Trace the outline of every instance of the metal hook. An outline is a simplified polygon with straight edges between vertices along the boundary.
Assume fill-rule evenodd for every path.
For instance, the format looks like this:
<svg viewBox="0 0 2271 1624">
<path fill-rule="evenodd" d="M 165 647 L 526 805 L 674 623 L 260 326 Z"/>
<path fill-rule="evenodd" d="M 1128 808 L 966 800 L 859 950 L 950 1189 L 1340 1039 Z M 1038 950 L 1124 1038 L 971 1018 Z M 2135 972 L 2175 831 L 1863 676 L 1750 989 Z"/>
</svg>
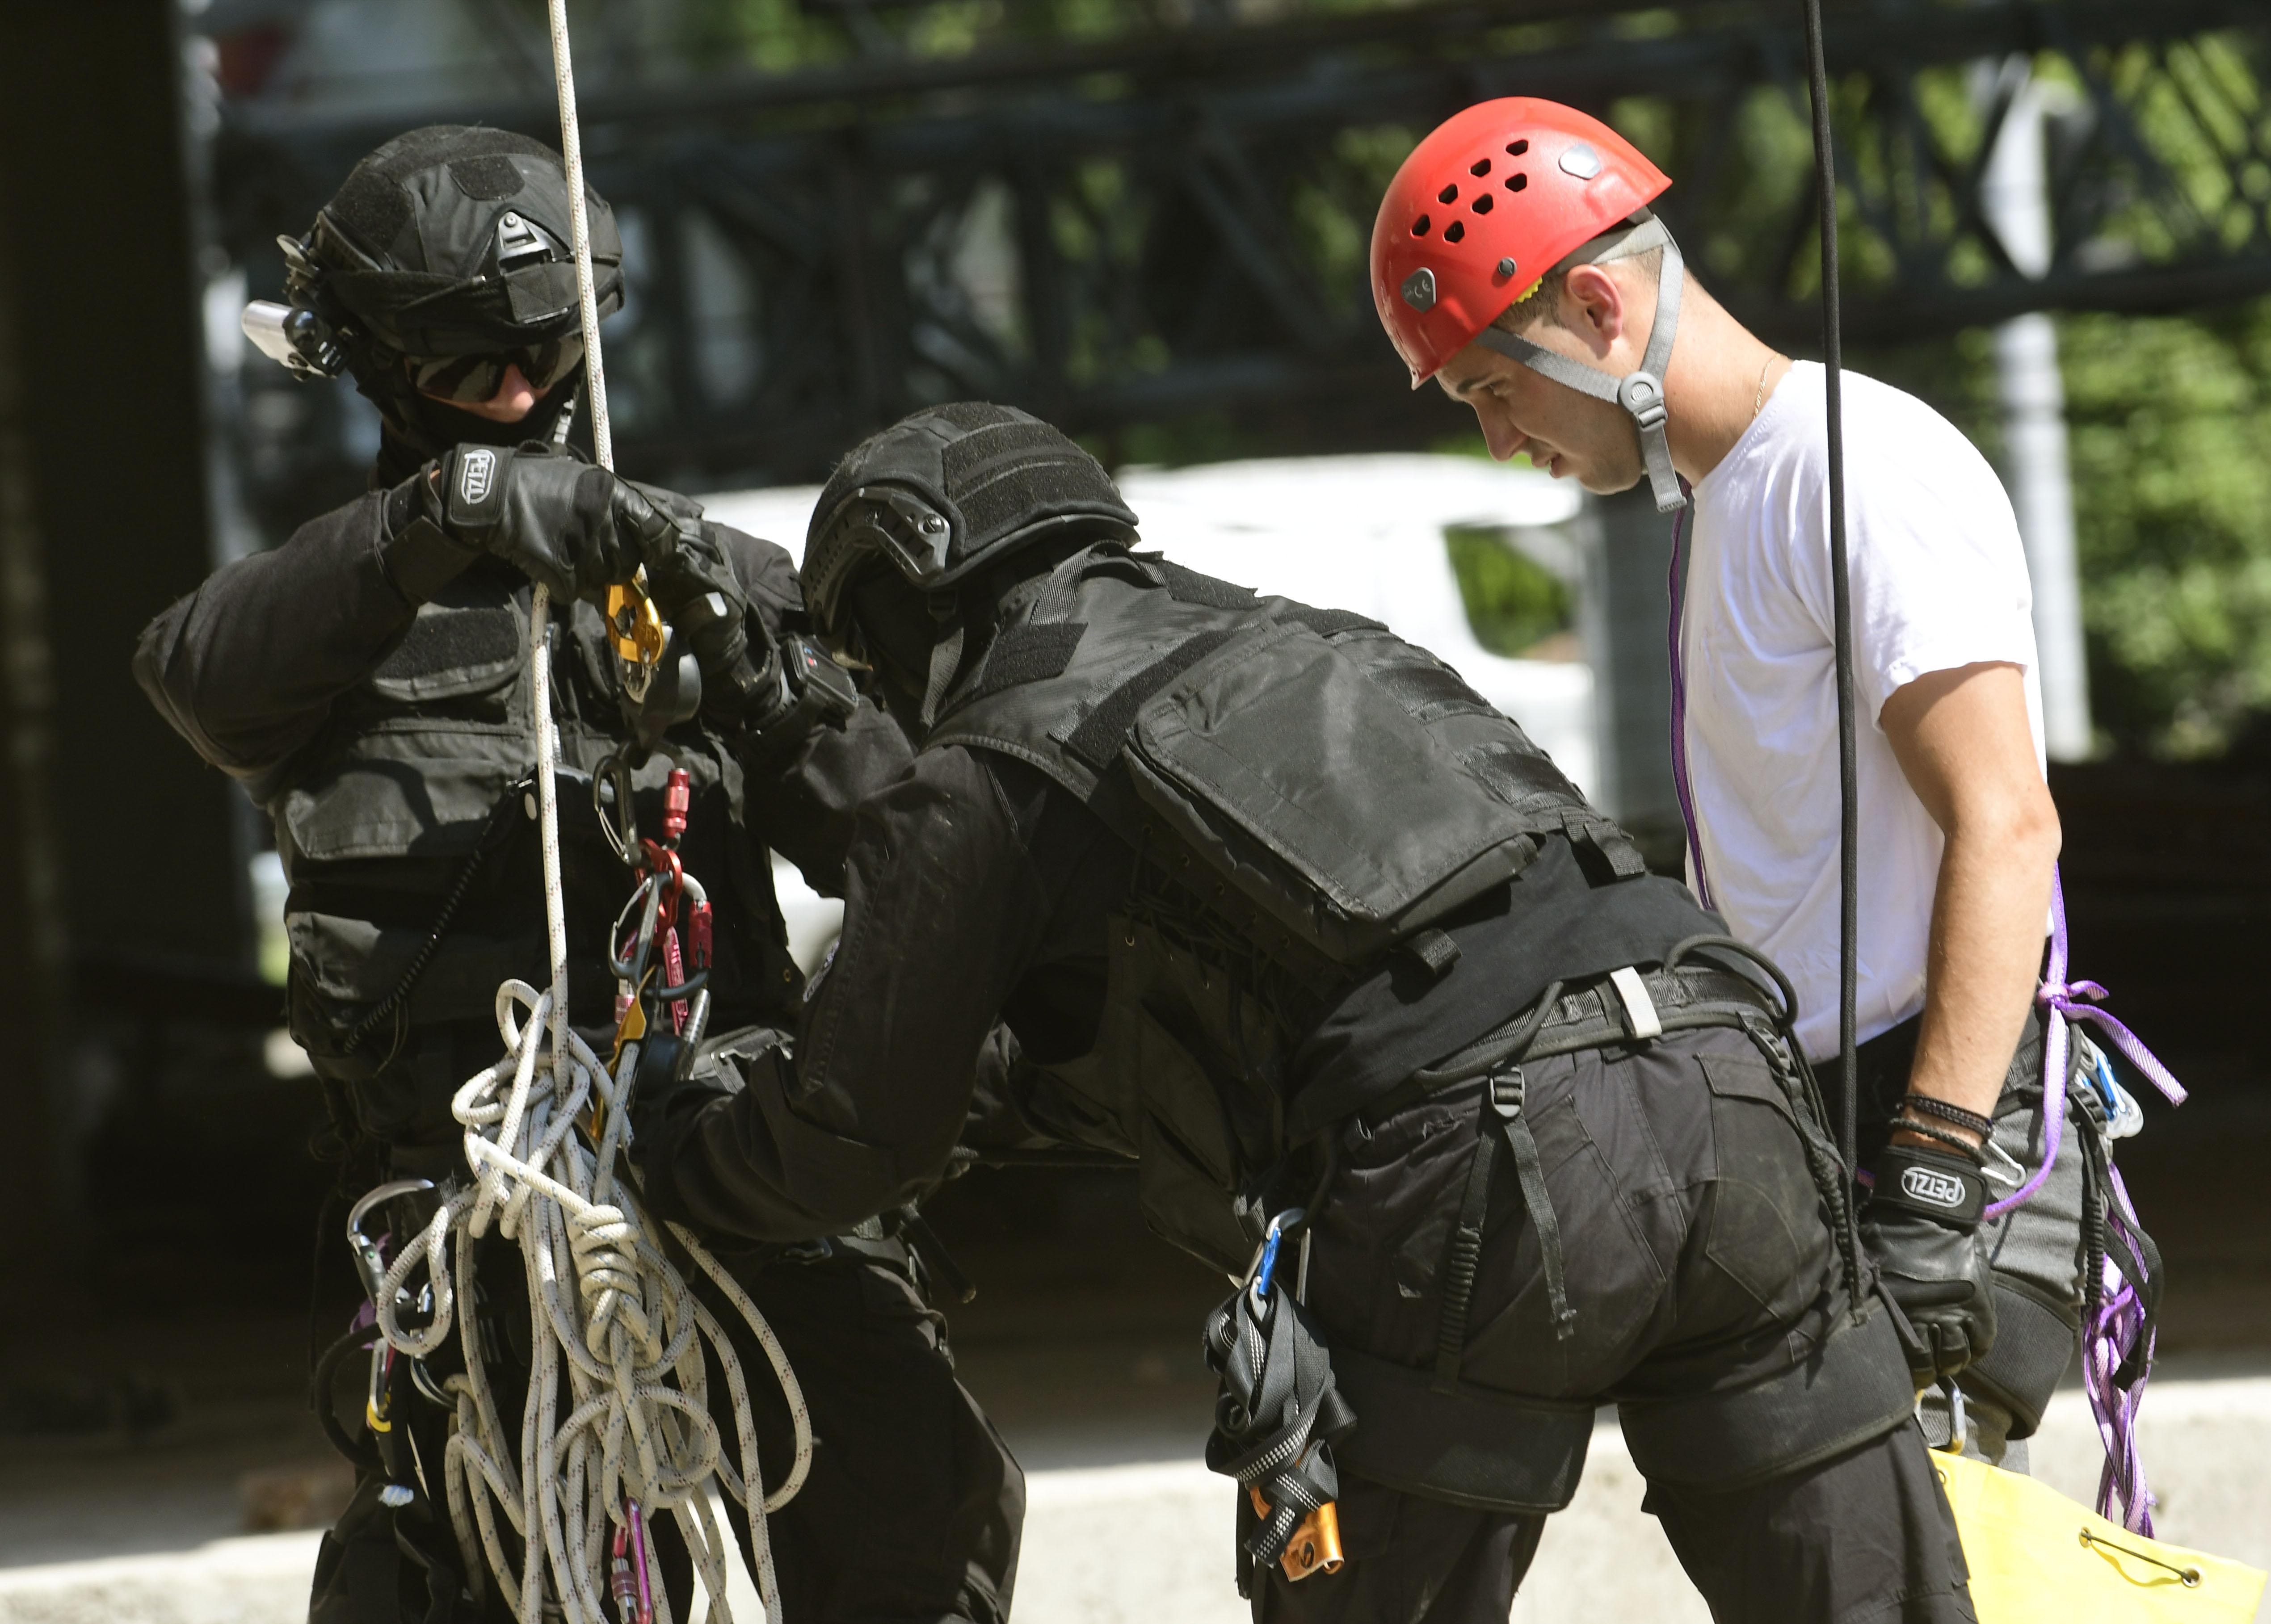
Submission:
<svg viewBox="0 0 2271 1624">
<path fill-rule="evenodd" d="M 1252 1289 L 1255 1301 L 1258 1305 L 1267 1297 L 1283 1239 L 1287 1233 L 1300 1227 L 1307 1219 L 1307 1209 L 1293 1206 L 1271 1218 L 1264 1238 Z"/>
<path fill-rule="evenodd" d="M 372 1208 L 398 1197 L 436 1189 L 432 1180 L 406 1179 L 383 1183 L 365 1194 L 352 1207 L 346 1224 L 346 1237 L 356 1261 L 369 1301 L 376 1310 L 388 1267 L 376 1241 L 363 1235 L 360 1223 Z"/>
<path fill-rule="evenodd" d="M 636 866 L 639 851 L 631 767 L 621 755 L 609 754 L 592 770 L 592 805 L 603 834 L 618 856 L 629 865 Z M 621 821 L 608 810 L 610 799 Z"/>
</svg>

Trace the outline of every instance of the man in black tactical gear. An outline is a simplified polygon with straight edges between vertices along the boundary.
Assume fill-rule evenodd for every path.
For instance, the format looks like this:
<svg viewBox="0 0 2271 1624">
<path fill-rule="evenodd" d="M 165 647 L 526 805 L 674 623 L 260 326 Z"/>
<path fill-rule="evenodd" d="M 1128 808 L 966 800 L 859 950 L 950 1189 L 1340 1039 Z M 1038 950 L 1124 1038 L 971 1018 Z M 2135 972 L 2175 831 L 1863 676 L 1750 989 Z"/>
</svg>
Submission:
<svg viewBox="0 0 2271 1624">
<path fill-rule="evenodd" d="M 135 667 L 153 701 L 194 746 L 269 810 L 290 884 L 290 1024 L 323 1084 L 338 1138 L 339 1194 L 322 1220 L 316 1324 L 329 1343 L 354 1309 L 339 1223 L 347 1203 L 385 1179 L 465 1177 L 451 1093 L 501 1052 L 492 1005 L 501 979 L 546 980 L 545 913 L 529 780 L 533 753 L 526 655 L 532 580 L 554 591 L 554 674 L 573 1021 L 602 1037 L 614 1028 L 609 931 L 633 880 L 601 828 L 592 781 L 611 756 L 640 764 L 626 777 L 639 827 L 654 833 L 669 768 L 690 774 L 691 812 L 679 850 L 715 901 L 711 1039 L 699 1072 L 792 1026 L 802 991 L 770 879 L 769 846 L 833 892 L 860 798 L 904 770 L 905 738 L 805 637 L 794 572 L 781 548 L 705 521 L 695 502 L 592 468 L 562 445 L 583 359 L 562 159 L 547 146 L 505 131 L 438 127 L 406 134 L 365 159 L 289 254 L 293 311 L 278 321 L 303 373 L 348 367 L 384 421 L 369 493 L 301 528 L 283 546 L 225 567 L 147 628 Z M 776 1328 L 800 1378 L 820 1445 L 801 1494 L 770 1521 L 786 1613 L 794 1620 L 1001 1620 L 1008 1613 L 1023 1512 L 1023 1475 L 954 1371 L 897 1214 L 857 1214 L 796 1244 L 719 1252 Z M 438 1460 L 449 1413 L 414 1391 L 396 1362 L 391 1433 L 345 1441 L 369 1458 L 354 1504 L 324 1544 L 310 1617 L 351 1624 L 476 1617 L 443 1505 L 389 1502 Z M 677 628 L 656 704 L 626 706 L 597 599 L 644 563 L 656 603 Z M 508 1248 L 481 1278 L 493 1345 L 527 1369 L 519 1258 Z M 587 198 L 601 312 L 621 305 L 620 245 L 606 204 Z M 764 1461 L 785 1471 L 789 1425 L 780 1398 L 753 1381 Z M 738 1316 L 712 1302 L 753 1373 L 764 1364 Z M 621 742 L 666 729 L 652 760 Z M 397 1210 L 393 1234 L 413 1233 L 425 1214 Z"/>
<path fill-rule="evenodd" d="M 1597 1404 L 1614 1401 L 1665 1532 L 1719 1620 L 1969 1620 L 1962 1552 L 1917 1427 L 1900 1342 L 1865 1274 L 1809 1076 L 1793 1058 L 1778 972 L 1741 954 L 1681 886 L 1648 874 L 1627 837 L 1447 666 L 1363 617 L 1267 597 L 1133 551 L 1137 520 L 1097 463 L 1046 424 L 990 404 L 923 411 L 856 449 L 815 508 L 801 574 L 808 613 L 920 743 L 908 773 L 861 806 L 846 865 L 843 943 L 809 997 L 796 1049 L 737 1058 L 738 1091 L 698 1079 L 636 1101 L 637 1148 L 657 1210 L 756 1241 L 822 1233 L 932 1178 L 964 1127 L 972 1059 L 998 1015 L 1023 1047 L 1013 1096 L 1024 1132 L 1139 1159 L 1143 1210 L 1157 1231 L 1244 1284 L 1209 1325 L 1209 1357 L 1225 1377 L 1210 1462 L 1240 1480 L 1240 1581 L 1260 1620 L 1503 1620 L 1544 1524 L 1573 1494 Z M 1320 1502 L 1335 1502 L 1344 1562 L 1334 1571 Z"/>
</svg>

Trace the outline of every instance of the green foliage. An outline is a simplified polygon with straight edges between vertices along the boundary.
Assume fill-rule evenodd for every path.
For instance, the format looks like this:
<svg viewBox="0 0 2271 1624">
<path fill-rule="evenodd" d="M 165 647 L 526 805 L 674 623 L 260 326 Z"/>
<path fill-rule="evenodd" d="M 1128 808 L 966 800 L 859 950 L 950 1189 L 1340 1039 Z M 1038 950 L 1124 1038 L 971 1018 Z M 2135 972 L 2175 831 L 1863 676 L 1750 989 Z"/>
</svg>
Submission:
<svg viewBox="0 0 2271 1624">
<path fill-rule="evenodd" d="M 2271 300 L 2234 313 L 2192 317 L 2066 316 L 2060 323 L 2094 709 L 2098 724 L 2121 746 L 2186 756 L 2220 752 L 2254 712 L 2271 707 Z"/>
<path fill-rule="evenodd" d="M 1471 624 L 1483 647 L 1499 655 L 1517 656 L 1548 637 L 1570 628 L 1573 609 L 1569 590 L 1560 579 L 1501 541 L 1493 530 L 1453 528 L 1446 530 L 1446 542 Z"/>
<path fill-rule="evenodd" d="M 2271 706 L 2271 300 L 2237 310 L 2180 317 L 2060 317 L 2094 709 L 2100 730 L 2120 750 L 2191 755 L 2216 752 Z M 786 71 L 879 53 L 933 59 L 1054 41 L 1097 41 L 1180 26 L 1203 10 L 1243 19 L 1368 10 L 1403 0 L 935 0 L 907 6 L 812 4 L 809 0 L 677 0 L 703 65 Z M 1789 80 L 1754 87 L 1729 111 L 1706 97 L 1619 98 L 1607 110 L 1611 121 L 1686 186 L 1689 260 L 1708 285 L 1771 286 L 1795 299 L 1815 294 L 1819 266 L 1812 231 L 1794 213 L 1813 184 L 1811 138 L 1803 87 Z M 2230 246 L 2245 240 L 2271 188 L 2271 101 L 2260 89 L 2263 67 L 2237 39 L 2210 35 L 2118 51 L 2101 63 L 2175 180 L 2182 202 L 2172 211 L 2140 189 L 2117 209 L 2091 251 L 2148 263 L 2171 256 L 2201 223 Z M 1910 120 L 1873 126 L 1853 115 L 1884 87 L 1849 73 L 1835 87 L 1845 184 L 1839 207 L 1847 288 L 1864 296 L 1903 275 L 1876 226 L 1890 214 L 1955 230 L 1948 179 L 1976 161 L 1986 120 L 1977 74 L 1963 66 L 1917 76 Z M 1365 319 L 1365 251 L 1376 199 L 1420 128 L 1389 122 L 1342 130 L 1330 164 L 1292 180 L 1281 197 L 1294 269 L 1336 318 Z M 1471 619 L 1487 648 L 1512 654 L 1567 627 L 1571 609 L 1564 585 L 1486 532 L 1459 532 L 1448 541 Z M 1849 364 L 1931 402 L 1994 458 L 2001 451 L 1992 358 L 1984 331 L 1877 352 L 1849 351 Z M 1047 226 L 1073 263 L 1133 266 L 1157 226 L 1115 158 L 1086 163 L 1054 202 Z M 1283 450 L 1225 412 L 1094 436 L 1107 462 L 1182 463 Z M 1155 332 L 1134 339 L 1098 318 L 1068 334 L 1075 380 L 1143 374 L 1166 363 L 1167 339 Z M 1679 32 L 1680 11 L 1612 12 L 1587 26 L 1640 41 Z M 1570 37 L 1566 19 L 1511 23 L 1493 36 L 1493 48 L 1545 48 Z M 2080 103 L 2080 78 L 2058 51 L 2043 51 L 2034 66 L 2040 81 Z M 1990 275 L 1988 250 L 1968 240 L 1949 264 L 1958 284 Z M 1935 164 L 1883 142 L 1887 130 L 1929 142 Z M 1482 453 L 1469 430 L 1441 449 Z M 1102 78 L 1087 93 L 1120 93 Z M 577 0 L 607 10 L 628 0 Z M 2229 169 L 2224 152 L 2254 157 Z"/>
</svg>

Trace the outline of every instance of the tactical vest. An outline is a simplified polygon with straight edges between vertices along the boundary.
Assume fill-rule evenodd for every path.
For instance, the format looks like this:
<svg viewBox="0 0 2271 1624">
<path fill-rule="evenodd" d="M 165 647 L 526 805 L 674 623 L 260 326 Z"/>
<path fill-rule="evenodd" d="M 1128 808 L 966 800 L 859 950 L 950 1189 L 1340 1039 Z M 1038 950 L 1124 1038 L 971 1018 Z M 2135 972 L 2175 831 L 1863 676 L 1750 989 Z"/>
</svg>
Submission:
<svg viewBox="0 0 2271 1624">
<path fill-rule="evenodd" d="M 1036 766 L 1101 818 L 1137 855 L 1127 911 L 1112 920 L 1107 991 L 1095 1048 L 1079 1060 L 1045 1068 L 1060 1089 L 1037 1103 L 1060 1137 L 1141 1157 L 1142 1206 L 1158 1233 L 1226 1272 L 1244 1270 L 1259 1234 L 1261 1183 L 1284 1158 L 1289 1058 L 1317 1021 L 1389 953 L 1426 950 L 1431 924 L 1519 873 L 1549 839 L 1569 838 L 1597 880 L 1645 872 L 1638 850 L 1523 733 L 1438 659 L 1361 616 L 1270 597 L 1106 544 L 1076 555 L 1007 599 L 982 661 L 949 696 L 927 744 L 994 750 Z"/>
<path fill-rule="evenodd" d="M 375 1034 L 363 1053 L 345 1054 L 346 1033 L 410 973 L 452 890 L 466 887 L 447 931 L 432 947 L 404 1006 L 406 1028 L 492 1021 L 496 986 L 510 975 L 542 984 L 547 960 L 532 778 L 527 584 L 478 565 L 421 607 L 406 636 L 369 677 L 336 701 L 322 731 L 262 786 L 290 889 L 292 1029 L 322 1069 L 358 1083 L 399 1043 L 398 1032 Z M 717 906 L 712 1027 L 790 1017 L 801 996 L 801 978 L 789 956 L 759 834 L 747 828 L 741 767 L 728 745 L 696 723 L 677 728 L 635 776 L 633 800 L 641 830 L 659 834 L 664 783 L 674 764 L 690 773 L 693 803 L 681 852 Z M 633 887 L 630 873 L 607 840 L 592 803 L 592 771 L 618 747 L 622 727 L 613 663 L 597 610 L 580 602 L 555 614 L 552 635 L 562 875 L 569 908 L 572 1017 L 583 1025 L 611 1022 L 614 982 L 606 962 L 608 929 Z"/>
</svg>

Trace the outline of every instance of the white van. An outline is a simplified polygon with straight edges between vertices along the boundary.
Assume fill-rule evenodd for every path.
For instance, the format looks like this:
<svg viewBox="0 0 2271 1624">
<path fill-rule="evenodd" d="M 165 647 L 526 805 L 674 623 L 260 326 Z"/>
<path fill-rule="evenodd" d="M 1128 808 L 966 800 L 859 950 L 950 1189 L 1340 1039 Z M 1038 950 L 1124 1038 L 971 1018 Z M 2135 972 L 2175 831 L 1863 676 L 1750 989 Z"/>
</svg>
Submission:
<svg viewBox="0 0 2271 1624">
<path fill-rule="evenodd" d="M 1551 533 L 1578 517 L 1580 491 L 1534 471 L 1464 456 L 1414 454 L 1246 461 L 1180 469 L 1127 468 L 1117 481 L 1141 521 L 1143 542 L 1191 568 L 1268 593 L 1369 615 L 1445 660 L 1492 703 L 1515 718 L 1582 789 L 1597 778 L 1591 670 L 1581 662 L 1507 658 L 1484 649 L 1470 625 L 1444 540 L 1447 526 Z M 715 493 L 701 499 L 712 518 L 800 552 L 818 487 L 804 486 Z M 814 895 L 789 865 L 777 858 L 773 868 L 795 955 L 808 969 L 838 931 L 842 905 Z M 1574 560 L 1574 542 L 1560 550 Z"/>
</svg>

